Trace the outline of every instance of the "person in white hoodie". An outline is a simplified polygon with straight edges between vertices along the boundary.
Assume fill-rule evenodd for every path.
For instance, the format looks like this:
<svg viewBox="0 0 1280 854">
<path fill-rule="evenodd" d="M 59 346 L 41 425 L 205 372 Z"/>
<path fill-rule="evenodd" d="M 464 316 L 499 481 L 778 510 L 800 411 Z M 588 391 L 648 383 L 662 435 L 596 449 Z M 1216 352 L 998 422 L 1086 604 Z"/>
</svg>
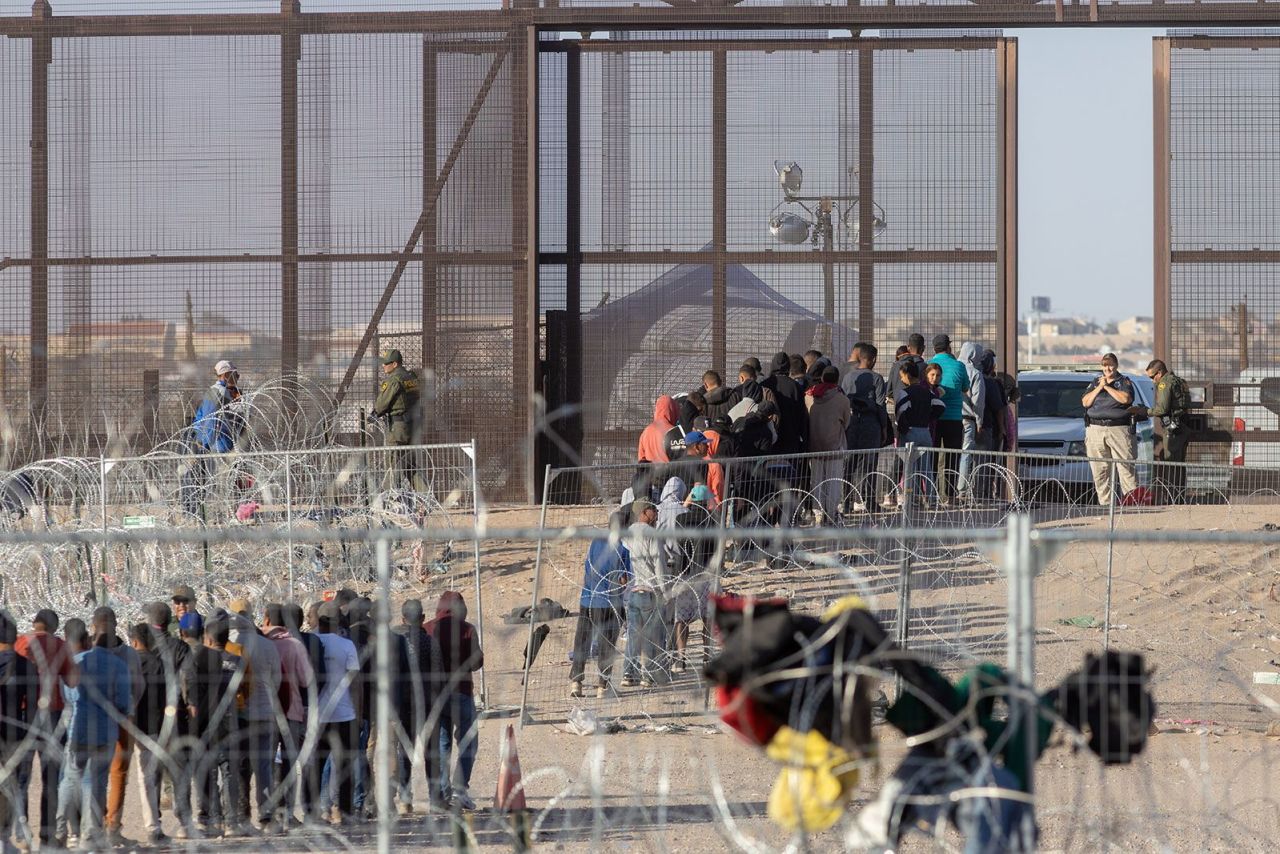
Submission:
<svg viewBox="0 0 1280 854">
<path fill-rule="evenodd" d="M 627 637 L 622 687 L 634 686 L 638 679 L 641 687 L 650 687 L 657 681 L 665 678 L 665 647 L 667 632 L 664 616 L 665 596 L 668 582 L 667 557 L 661 541 L 644 535 L 653 529 L 658 518 L 657 507 L 648 500 L 640 499 L 633 502 L 632 517 L 635 521 L 623 543 L 630 556 L 631 574 L 626 603 Z"/>
<path fill-rule="evenodd" d="M 958 490 L 961 497 L 972 498 L 972 473 L 974 466 L 982 462 L 971 451 L 990 451 L 990 447 L 983 447 L 984 412 L 986 407 L 986 395 L 981 362 L 985 349 L 982 345 L 971 341 L 963 344 L 958 359 L 965 368 L 969 381 L 969 387 L 963 398 L 963 430 L 962 457 L 960 462 Z"/>
</svg>

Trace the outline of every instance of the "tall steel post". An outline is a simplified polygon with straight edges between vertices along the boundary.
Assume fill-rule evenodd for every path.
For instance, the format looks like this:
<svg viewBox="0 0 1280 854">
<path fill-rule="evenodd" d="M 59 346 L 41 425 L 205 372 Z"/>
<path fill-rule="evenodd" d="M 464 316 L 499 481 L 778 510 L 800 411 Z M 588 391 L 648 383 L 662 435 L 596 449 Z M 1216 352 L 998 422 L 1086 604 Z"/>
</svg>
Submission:
<svg viewBox="0 0 1280 854">
<path fill-rule="evenodd" d="M 49 280 L 48 257 L 49 203 L 49 167 L 48 150 L 49 128 L 48 99 L 49 67 L 52 61 L 52 38 L 50 32 L 52 9 L 48 0 L 36 0 L 32 7 L 30 180 L 30 250 L 31 254 L 29 312 L 30 354 L 30 411 L 34 452 L 42 458 L 48 445 L 48 431 L 44 421 L 48 406 L 49 360 Z"/>
</svg>

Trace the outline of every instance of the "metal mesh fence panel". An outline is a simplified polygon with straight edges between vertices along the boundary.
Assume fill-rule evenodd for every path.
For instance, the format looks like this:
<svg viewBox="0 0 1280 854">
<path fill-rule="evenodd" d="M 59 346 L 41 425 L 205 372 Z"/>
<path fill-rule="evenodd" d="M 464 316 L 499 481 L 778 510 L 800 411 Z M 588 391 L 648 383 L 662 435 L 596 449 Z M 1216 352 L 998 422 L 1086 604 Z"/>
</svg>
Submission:
<svg viewBox="0 0 1280 854">
<path fill-rule="evenodd" d="M 902 493 L 907 506 L 850 509 L 837 528 L 815 526 L 791 488 L 757 490 L 756 461 L 727 461 L 730 499 L 710 542 L 723 541 L 721 587 L 740 594 L 784 597 L 798 618 L 816 618 L 846 593 L 859 594 L 884 632 L 955 687 L 979 663 L 1003 669 L 1015 683 L 1047 692 L 1105 647 L 1143 653 L 1157 705 L 1142 751 L 1127 768 L 1108 768 L 1085 745 L 1089 732 L 1071 727 L 1051 695 L 1046 708 L 1055 733 L 1035 770 L 1033 797 L 1041 846 L 1242 845 L 1273 826 L 1275 771 L 1265 734 L 1277 719 L 1268 602 L 1274 597 L 1276 533 L 1267 529 L 1278 495 L 1269 472 L 1206 466 L 1185 469 L 1195 504 L 1098 503 L 1086 459 L 973 453 L 972 477 L 993 476 L 970 505 L 930 508 L 928 467 L 915 493 L 895 470 L 903 451 L 888 449 L 874 454 L 876 495 Z M 418 547 L 439 561 L 446 550 L 481 555 L 484 610 L 515 620 L 486 619 L 483 640 L 490 710 L 458 736 L 479 744 L 468 798 L 503 789 L 510 707 L 520 699 L 531 613 L 506 610 L 522 603 L 548 631 L 533 659 L 527 701 L 534 718 L 518 733 L 528 828 L 536 842 L 574 844 L 625 837 L 716 842 L 732 834 L 769 851 L 784 849 L 797 836 L 765 819 L 777 765 L 717 725 L 715 692 L 700 671 L 728 647 L 692 620 L 686 669 L 671 667 L 670 681 L 619 687 L 619 697 L 594 695 L 597 651 L 585 641 L 587 697 L 569 695 L 585 555 L 611 534 L 606 503 L 585 504 L 580 483 L 629 483 L 634 467 L 565 470 L 549 481 L 548 497 L 579 502 L 548 505 L 545 526 L 531 509 L 499 509 L 473 525 L 463 496 L 456 510 L 427 525 L 380 520 L 282 527 L 271 502 L 284 477 L 307 484 L 291 505 L 301 515 L 322 504 L 365 514 L 377 511 L 364 475 L 386 470 L 377 450 L 240 457 L 250 465 L 265 506 L 257 523 L 138 529 L 100 531 L 95 515 L 73 516 L 75 499 L 92 504 L 101 468 L 68 462 L 40 469 L 49 532 L 34 513 L 5 521 L 0 547 L 6 598 L 15 608 L 54 603 L 64 619 L 89 616 L 95 604 L 110 604 L 127 625 L 140 618 L 140 603 L 187 577 L 206 546 L 240 576 L 236 585 L 192 583 L 200 610 L 235 607 L 261 626 L 266 602 L 289 599 L 284 582 L 290 553 L 299 566 L 319 551 L 335 564 L 330 575 L 297 574 L 293 599 L 305 605 L 336 585 L 369 593 L 372 612 L 348 628 L 368 668 L 352 681 L 369 699 L 359 715 L 374 728 L 364 804 L 379 803 L 377 822 L 297 826 L 316 806 L 295 790 L 297 779 L 272 780 L 266 790 L 286 793 L 287 838 L 277 830 L 253 843 L 317 849 L 448 842 L 460 836 L 506 845 L 520 816 L 440 804 L 425 777 L 440 775 L 440 757 L 435 727 L 459 708 L 448 687 L 433 692 L 426 721 L 403 704 L 405 672 L 393 656 L 406 625 L 396 613 L 412 597 L 431 608 L 443 589 L 462 590 L 475 620 L 469 558 L 455 557 L 451 572 L 416 576 L 409 569 Z M 814 847 L 861 850 L 881 799 L 897 804 L 893 775 L 858 759 L 863 773 L 833 827 L 805 834 Z M 115 508 L 152 511 L 152 487 L 172 480 L 160 458 L 117 462 L 107 473 Z M 843 664 L 874 682 L 857 707 L 873 715 L 921 689 L 909 677 L 896 689 L 892 661 L 872 656 Z M 178 780 L 202 766 L 180 749 L 203 732 L 154 733 L 120 715 Z M 911 749 L 889 718 L 871 726 L 878 764 L 896 769 Z M 305 715 L 291 731 L 280 707 L 269 718 L 285 744 L 333 734 Z M 76 601 L 64 588 L 81 580 L 89 559 L 105 574 L 97 602 Z M 952 731 L 977 725 L 971 712 L 956 712 L 926 741 L 941 751 Z M 1173 467 L 1138 461 L 1133 472 L 1143 487 L 1174 481 Z M 440 488 L 467 478 L 461 457 L 434 457 Z M 528 597 L 535 567 L 564 614 Z M 1016 720 L 1031 694 L 990 689 Z M 137 835 L 143 820 L 131 810 L 146 781 L 128 789 L 125 834 Z M 160 818 L 165 832 L 200 831 L 166 808 Z M 1028 498 L 1031 484 L 1057 480 L 1062 498 Z M 1186 762 L 1196 770 L 1195 794 L 1167 771 Z M 156 572 L 153 587 L 130 589 L 119 574 Z M 339 749 L 333 767 L 340 780 L 350 773 L 356 757 Z M 944 750 L 929 769 L 964 767 L 962 759 Z M 1011 760 L 994 744 L 977 750 L 1005 768 Z M 821 660 L 794 663 L 808 678 L 823 673 Z M 1036 569 L 1033 600 L 1015 594 Z M 318 684 L 302 684 L 302 693 L 323 708 Z M 909 598 L 902 602 L 902 558 L 908 558 Z M 392 769 L 414 765 L 404 790 Z M 350 573 L 335 569 L 342 553 L 353 555 Z M 253 628 L 232 617 L 235 632 L 252 638 Z M 333 625 L 315 621 L 301 627 L 332 634 Z M 252 797 L 249 818 L 265 814 Z M 794 466 L 797 456 L 768 462 Z"/>
<path fill-rule="evenodd" d="M 0 129 L 0 171 L 6 191 L 0 201 L 0 259 L 24 257 L 29 252 L 30 166 L 29 142 L 31 129 L 30 86 L 31 44 L 26 40 L 5 39 L 0 45 L 0 100 L 11 114 Z M 3 434 L 0 444 L 0 468 L 8 468 L 12 461 L 6 458 L 15 447 L 26 421 L 24 413 L 29 403 L 23 378 L 29 368 L 30 272 L 28 267 L 6 265 L 0 271 L 0 375 L 0 428 Z"/>
<path fill-rule="evenodd" d="M 696 388 L 705 369 L 719 370 L 731 385 L 744 360 L 819 349 L 841 363 L 857 340 L 875 341 L 885 351 L 912 332 L 948 330 L 1001 348 L 1005 282 L 1000 261 L 1004 116 L 998 107 L 1004 71 L 997 73 L 998 39 L 856 40 L 843 44 L 813 38 L 742 40 L 635 32 L 614 43 L 544 41 L 543 50 L 557 57 L 543 86 L 543 107 L 556 116 L 545 137 L 553 167 L 543 180 L 564 181 L 565 192 L 542 225 L 544 273 L 555 283 L 547 321 L 578 329 L 581 358 L 548 353 L 548 380 L 554 388 L 580 386 L 581 400 L 549 399 L 549 407 L 581 405 L 581 446 L 570 440 L 566 459 L 607 465 L 632 455 L 625 425 L 643 420 L 656 396 Z M 804 179 L 785 191 L 778 172 L 790 162 Z"/>
<path fill-rule="evenodd" d="M 1278 312 L 1276 214 L 1269 201 L 1280 188 L 1280 168 L 1274 154 L 1280 134 L 1279 88 L 1280 44 L 1273 32 L 1260 32 L 1254 37 L 1181 35 L 1157 42 L 1157 111 L 1166 110 L 1157 125 L 1157 154 L 1168 162 L 1157 162 L 1157 305 L 1167 316 L 1167 353 L 1156 354 L 1187 379 L 1204 386 L 1203 439 L 1212 442 L 1193 447 L 1192 454 L 1205 461 L 1270 464 L 1277 435 L 1273 402 L 1274 331 Z"/>
</svg>

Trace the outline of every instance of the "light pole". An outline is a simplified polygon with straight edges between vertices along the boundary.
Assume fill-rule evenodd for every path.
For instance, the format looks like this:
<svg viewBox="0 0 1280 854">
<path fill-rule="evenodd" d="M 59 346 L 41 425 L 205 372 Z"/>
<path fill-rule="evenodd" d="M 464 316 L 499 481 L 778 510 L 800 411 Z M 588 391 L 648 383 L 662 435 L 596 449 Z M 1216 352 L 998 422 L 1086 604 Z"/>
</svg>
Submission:
<svg viewBox="0 0 1280 854">
<path fill-rule="evenodd" d="M 860 227 L 858 213 L 860 197 L 855 195 L 827 195 L 803 196 L 799 194 L 803 180 L 803 170 L 796 162 L 779 160 L 773 163 L 785 198 L 771 211 L 768 221 L 770 233 L 784 244 L 799 245 L 809 242 L 816 246 L 821 243 L 824 291 L 823 300 L 823 315 L 826 322 L 820 338 L 820 348 L 830 353 L 836 312 L 835 301 L 834 258 L 836 239 L 835 223 L 837 216 L 848 241 L 857 247 Z M 883 208 L 873 202 L 873 239 L 884 233 L 887 223 Z M 783 209 L 794 204 L 804 211 L 804 215 Z M 859 334 L 865 336 L 868 330 L 859 330 Z"/>
</svg>

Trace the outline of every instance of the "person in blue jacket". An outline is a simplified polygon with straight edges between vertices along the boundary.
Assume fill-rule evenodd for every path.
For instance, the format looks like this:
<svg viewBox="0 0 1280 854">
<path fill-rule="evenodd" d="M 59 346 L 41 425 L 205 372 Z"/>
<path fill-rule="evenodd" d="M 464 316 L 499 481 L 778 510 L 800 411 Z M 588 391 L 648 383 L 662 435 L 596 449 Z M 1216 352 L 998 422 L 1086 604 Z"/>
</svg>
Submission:
<svg viewBox="0 0 1280 854">
<path fill-rule="evenodd" d="M 208 389 L 197 408 L 191 426 L 191 449 L 197 456 L 183 476 L 182 493 L 183 509 L 192 516 L 199 516 L 202 496 L 212 476 L 211 461 L 198 455 L 226 453 L 234 450 L 247 425 L 240 408 L 232 405 L 241 398 L 238 368 L 229 360 L 221 360 L 215 366 L 216 381 Z"/>
<path fill-rule="evenodd" d="M 586 662 L 594 647 L 598 649 L 597 662 L 599 677 L 597 696 L 603 698 L 607 694 L 617 653 L 617 644 L 621 628 L 622 600 L 630 574 L 630 556 L 625 546 L 604 537 L 591 541 L 584 564 L 584 576 L 579 603 L 580 610 L 575 631 L 570 679 L 572 697 L 581 697 Z"/>
</svg>

